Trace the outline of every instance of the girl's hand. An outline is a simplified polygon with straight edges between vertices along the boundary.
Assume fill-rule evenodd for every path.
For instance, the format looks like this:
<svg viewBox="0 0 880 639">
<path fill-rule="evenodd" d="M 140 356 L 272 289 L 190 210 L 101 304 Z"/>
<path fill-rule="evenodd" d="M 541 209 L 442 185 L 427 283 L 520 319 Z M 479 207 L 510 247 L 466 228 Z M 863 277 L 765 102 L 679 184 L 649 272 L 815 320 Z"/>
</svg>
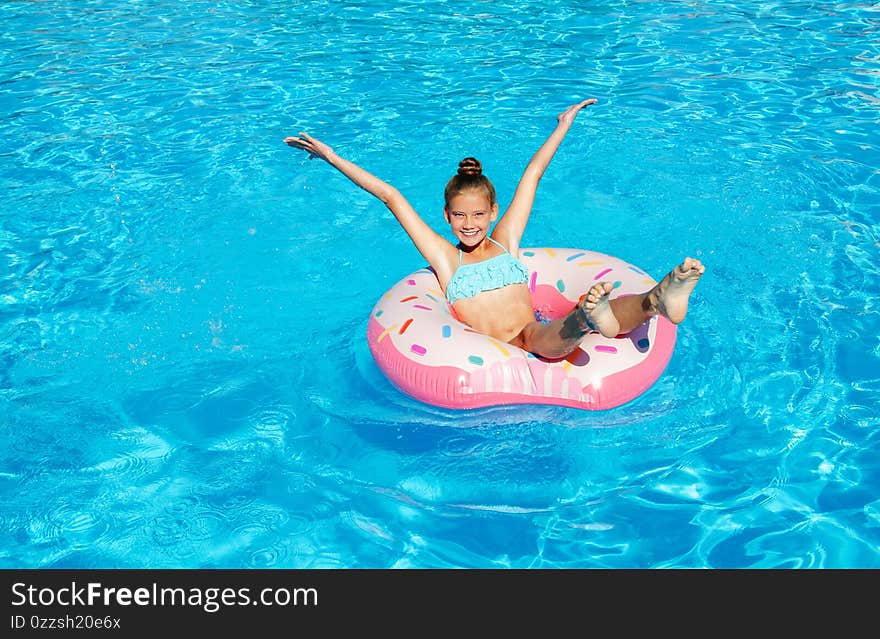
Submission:
<svg viewBox="0 0 880 639">
<path fill-rule="evenodd" d="M 332 148 L 316 139 L 300 131 L 298 136 L 285 137 L 284 142 L 293 147 L 301 149 L 309 153 L 309 159 L 317 157 L 326 161 L 333 152 Z"/>
<path fill-rule="evenodd" d="M 579 111 L 583 108 L 589 105 L 594 104 L 598 101 L 594 98 L 591 98 L 570 106 L 564 111 L 557 116 L 558 123 L 560 124 L 571 125 Z"/>
</svg>

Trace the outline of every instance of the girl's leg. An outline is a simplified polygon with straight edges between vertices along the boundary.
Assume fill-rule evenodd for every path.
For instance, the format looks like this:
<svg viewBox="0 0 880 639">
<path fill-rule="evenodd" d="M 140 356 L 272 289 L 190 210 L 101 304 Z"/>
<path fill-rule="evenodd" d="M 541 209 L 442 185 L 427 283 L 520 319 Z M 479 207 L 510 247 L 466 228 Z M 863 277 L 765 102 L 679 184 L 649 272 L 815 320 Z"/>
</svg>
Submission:
<svg viewBox="0 0 880 639">
<path fill-rule="evenodd" d="M 608 303 L 619 323 L 621 335 L 627 333 L 655 315 L 660 314 L 676 324 L 680 323 L 685 317 L 688 307 L 689 297 L 706 268 L 698 260 L 688 257 L 678 265 L 650 290 L 642 294 L 616 298 Z"/>
<path fill-rule="evenodd" d="M 562 358 L 576 349 L 585 334 L 592 330 L 597 330 L 607 337 L 616 336 L 619 332 L 619 324 L 609 304 L 608 296 L 613 289 L 612 283 L 603 282 L 593 286 L 581 299 L 576 307 L 564 317 L 545 324 L 536 321 L 528 323 L 510 343 L 528 351 L 547 358 Z"/>
<path fill-rule="evenodd" d="M 649 291 L 639 294 L 616 298 L 609 301 L 608 296 L 613 289 L 612 284 L 605 282 L 593 286 L 580 300 L 577 306 L 566 316 L 546 324 L 531 321 L 510 343 L 538 355 L 549 358 L 562 358 L 575 350 L 585 334 L 591 330 L 596 330 L 606 337 L 612 337 L 629 332 L 654 315 L 661 314 L 675 324 L 682 322 L 687 312 L 689 297 L 706 268 L 698 260 L 688 257 Z"/>
</svg>

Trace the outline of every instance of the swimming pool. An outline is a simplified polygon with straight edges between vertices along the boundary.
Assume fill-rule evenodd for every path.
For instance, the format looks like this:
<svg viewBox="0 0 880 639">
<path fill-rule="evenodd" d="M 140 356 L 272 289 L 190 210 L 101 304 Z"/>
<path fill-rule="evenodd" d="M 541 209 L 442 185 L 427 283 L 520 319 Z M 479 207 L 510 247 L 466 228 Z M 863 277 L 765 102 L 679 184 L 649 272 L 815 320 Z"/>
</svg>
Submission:
<svg viewBox="0 0 880 639">
<path fill-rule="evenodd" d="M 878 135 L 880 11 L 872 3 L 772 2 L 376 2 L 81 2 L 59 1 L 1 3 L 0 206 L 0 566 L 76 568 L 340 567 L 880 568 L 880 141 Z M 585 248 L 618 256 L 659 277 L 686 254 L 707 264 L 666 372 L 648 392 L 622 407 L 599 413 L 544 406 L 510 406 L 459 412 L 419 404 L 394 389 L 373 364 L 364 337 L 369 312 L 384 290 L 424 263 L 385 208 L 327 167 L 282 144 L 283 137 L 305 129 L 399 188 L 442 233 L 442 186 L 466 154 L 478 157 L 506 204 L 523 167 L 567 105 L 586 96 L 599 99 L 575 124 L 543 178 L 524 245 Z"/>
</svg>

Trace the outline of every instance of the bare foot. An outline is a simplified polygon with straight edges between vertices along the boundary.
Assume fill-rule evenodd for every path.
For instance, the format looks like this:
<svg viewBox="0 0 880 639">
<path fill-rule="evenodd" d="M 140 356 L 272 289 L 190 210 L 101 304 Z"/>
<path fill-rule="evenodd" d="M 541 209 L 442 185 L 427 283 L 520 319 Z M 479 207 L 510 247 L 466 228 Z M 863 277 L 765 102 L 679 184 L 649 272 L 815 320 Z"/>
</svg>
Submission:
<svg viewBox="0 0 880 639">
<path fill-rule="evenodd" d="M 643 301 L 643 308 L 650 315 L 661 314 L 673 323 L 677 324 L 683 321 L 687 313 L 689 298 L 697 283 L 705 270 L 705 266 L 698 260 L 687 256 L 682 264 L 678 265 L 646 295 Z"/>
<path fill-rule="evenodd" d="M 579 320 L 584 323 L 583 329 L 598 330 L 604 337 L 614 337 L 618 334 L 620 326 L 609 304 L 609 295 L 613 289 L 613 285 L 609 282 L 601 282 L 591 287 L 588 292 L 581 297 L 577 307 Z"/>
</svg>

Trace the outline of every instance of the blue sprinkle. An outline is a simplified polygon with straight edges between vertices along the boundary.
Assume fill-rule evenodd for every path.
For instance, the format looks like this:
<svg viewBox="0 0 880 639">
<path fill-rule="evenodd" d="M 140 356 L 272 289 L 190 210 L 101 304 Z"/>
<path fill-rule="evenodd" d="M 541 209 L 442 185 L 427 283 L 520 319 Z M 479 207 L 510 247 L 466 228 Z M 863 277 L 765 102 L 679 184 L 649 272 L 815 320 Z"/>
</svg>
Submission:
<svg viewBox="0 0 880 639">
<path fill-rule="evenodd" d="M 375 315 L 376 318 L 380 317 L 383 313 L 384 312 L 383 310 L 379 310 Z"/>
<path fill-rule="evenodd" d="M 476 365 L 482 366 L 483 364 L 483 359 L 477 356 L 472 355 L 468 357 L 468 360 L 472 363 Z"/>
<path fill-rule="evenodd" d="M 568 263 L 569 262 L 579 258 L 587 254 L 583 252 L 581 252 L 573 255 L 565 259 Z"/>
<path fill-rule="evenodd" d="M 451 335 L 451 327 L 448 325 L 444 325 L 442 328 L 442 336 L 445 338 L 449 338 Z"/>
<path fill-rule="evenodd" d="M 556 286 L 560 293 L 563 293 L 565 290 L 565 286 L 564 282 L 561 279 L 557 281 Z"/>
</svg>

